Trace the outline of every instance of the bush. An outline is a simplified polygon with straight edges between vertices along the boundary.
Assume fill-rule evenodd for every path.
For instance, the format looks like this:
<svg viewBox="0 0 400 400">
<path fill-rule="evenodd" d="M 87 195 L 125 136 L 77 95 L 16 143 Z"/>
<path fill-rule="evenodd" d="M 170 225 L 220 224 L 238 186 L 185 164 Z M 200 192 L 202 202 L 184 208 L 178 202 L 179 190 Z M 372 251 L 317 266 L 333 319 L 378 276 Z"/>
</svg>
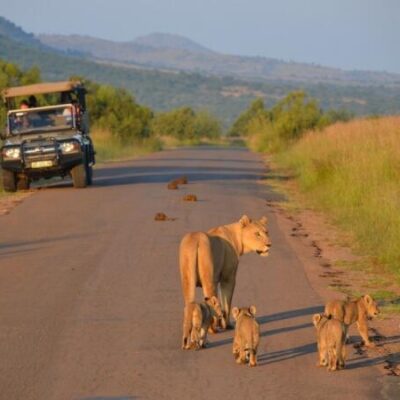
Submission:
<svg viewBox="0 0 400 400">
<path fill-rule="evenodd" d="M 221 126 L 219 121 L 209 113 L 205 111 L 200 112 L 196 114 L 192 109 L 188 107 L 180 108 L 171 111 L 158 114 L 152 122 L 151 131 L 153 135 L 170 137 L 180 140 L 178 141 L 197 142 L 203 138 L 215 139 L 220 137 L 221 133 Z"/>
<path fill-rule="evenodd" d="M 248 109 L 241 114 L 231 128 L 229 132 L 230 136 L 242 135 L 247 137 L 248 144 L 253 150 L 258 151 L 278 152 L 284 150 L 292 143 L 299 139 L 306 131 L 314 129 L 321 129 L 339 120 L 348 120 L 352 118 L 351 114 L 343 110 L 331 110 L 324 114 L 320 109 L 317 101 L 301 91 L 296 91 L 288 94 L 285 98 L 281 100 L 270 110 L 265 110 L 263 101 L 260 98 L 252 102 Z"/>
<path fill-rule="evenodd" d="M 264 102 L 261 98 L 257 98 L 250 104 L 249 108 L 242 113 L 233 124 L 228 133 L 228 136 L 236 137 L 241 136 L 247 136 L 249 132 L 248 129 L 251 122 L 254 118 L 263 117 L 268 117 L 268 113 L 265 109 Z"/>
<path fill-rule="evenodd" d="M 89 89 L 88 102 L 88 107 L 90 111 L 90 117 L 93 127 L 110 131 L 116 138 L 122 142 L 129 142 L 133 140 L 141 140 L 150 136 L 150 126 L 153 115 L 152 111 L 148 108 L 137 104 L 133 96 L 123 89 L 115 88 L 111 86 L 95 84 L 91 82 L 86 83 Z"/>
</svg>

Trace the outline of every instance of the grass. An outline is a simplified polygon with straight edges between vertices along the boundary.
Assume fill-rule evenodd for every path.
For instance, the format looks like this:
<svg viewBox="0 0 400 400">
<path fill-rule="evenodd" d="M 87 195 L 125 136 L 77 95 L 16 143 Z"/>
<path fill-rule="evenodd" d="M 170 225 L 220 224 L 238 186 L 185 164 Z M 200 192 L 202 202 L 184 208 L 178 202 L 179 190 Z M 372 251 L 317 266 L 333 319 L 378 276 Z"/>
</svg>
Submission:
<svg viewBox="0 0 400 400">
<path fill-rule="evenodd" d="M 400 117 L 384 117 L 371 119 L 362 119 L 333 125 L 320 132 L 310 132 L 287 150 L 276 155 L 277 162 L 293 171 L 301 189 L 306 195 L 310 205 L 329 214 L 337 224 L 346 230 L 355 238 L 358 248 L 364 253 L 376 258 L 379 264 L 383 264 L 400 279 L 400 121 Z"/>
<path fill-rule="evenodd" d="M 198 138 L 190 140 L 188 139 L 184 140 L 180 140 L 176 138 L 169 136 L 161 136 L 160 140 L 162 144 L 162 148 L 168 149 L 172 149 L 182 147 L 186 147 L 203 145 L 216 146 L 221 146 L 225 147 L 235 145 L 244 146 L 243 141 L 237 140 L 233 140 L 230 138 L 223 136 L 219 138 Z"/>
<path fill-rule="evenodd" d="M 91 134 L 96 152 L 96 158 L 97 162 L 123 160 L 135 158 L 153 152 L 162 150 L 162 142 L 157 138 L 151 137 L 140 141 L 124 142 L 113 136 L 109 131 L 101 129 L 93 129 Z"/>
</svg>

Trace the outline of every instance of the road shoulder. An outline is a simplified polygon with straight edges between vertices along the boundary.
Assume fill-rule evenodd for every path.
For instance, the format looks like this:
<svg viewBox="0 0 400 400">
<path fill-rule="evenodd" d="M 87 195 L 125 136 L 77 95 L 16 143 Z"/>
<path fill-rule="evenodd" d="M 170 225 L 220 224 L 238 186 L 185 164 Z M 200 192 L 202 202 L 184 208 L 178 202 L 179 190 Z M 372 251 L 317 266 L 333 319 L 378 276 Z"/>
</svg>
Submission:
<svg viewBox="0 0 400 400">
<path fill-rule="evenodd" d="M 378 299 L 379 306 L 383 306 L 383 312 L 378 319 L 369 321 L 369 334 L 376 344 L 374 349 L 367 349 L 360 345 L 360 339 L 357 331 L 354 327 L 350 329 L 352 344 L 358 353 L 368 358 L 371 364 L 377 365 L 383 377 L 400 377 L 400 314 L 387 311 L 392 305 L 395 309 L 400 301 L 400 288 L 387 277 L 382 278 L 378 273 L 370 270 L 367 272 L 361 269 L 366 257 L 356 253 L 345 243 L 352 242 L 350 238 L 330 223 L 325 215 L 305 207 L 300 194 L 290 177 L 266 160 L 267 173 L 266 184 L 270 185 L 280 194 L 277 198 L 286 200 L 272 201 L 267 201 L 267 205 L 272 213 L 276 215 L 277 222 L 288 242 L 303 263 L 310 284 L 325 302 L 332 299 L 344 299 L 347 295 L 351 296 L 369 293 L 391 292 L 396 296 L 389 302 Z"/>
</svg>

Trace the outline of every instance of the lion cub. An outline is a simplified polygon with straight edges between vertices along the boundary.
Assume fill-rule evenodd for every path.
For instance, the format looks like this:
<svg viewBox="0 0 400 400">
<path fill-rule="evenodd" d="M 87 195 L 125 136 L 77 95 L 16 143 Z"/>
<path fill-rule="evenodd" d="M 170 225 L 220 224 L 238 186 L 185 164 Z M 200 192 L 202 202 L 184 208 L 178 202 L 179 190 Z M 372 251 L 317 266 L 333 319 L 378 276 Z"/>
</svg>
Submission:
<svg viewBox="0 0 400 400">
<path fill-rule="evenodd" d="M 236 324 L 233 345 L 233 352 L 235 359 L 238 364 L 244 364 L 248 363 L 251 368 L 257 365 L 257 350 L 259 343 L 260 330 L 259 325 L 255 318 L 256 311 L 256 307 L 253 305 L 248 308 L 242 308 L 234 307 L 232 310 L 232 314 Z"/>
<path fill-rule="evenodd" d="M 212 296 L 211 298 L 205 298 L 204 302 L 200 303 L 196 303 L 192 302 L 187 304 L 184 309 L 183 331 L 182 348 L 186 350 L 193 348 L 197 350 L 206 346 L 207 334 L 208 330 L 215 331 L 219 321 L 223 316 L 220 303 L 216 296 Z"/>
<path fill-rule="evenodd" d="M 347 335 L 348 327 L 357 321 L 357 326 L 360 334 L 364 342 L 367 347 L 374 347 L 375 345 L 369 339 L 368 334 L 367 317 L 371 318 L 377 316 L 379 313 L 379 309 L 376 303 L 371 296 L 367 294 L 358 299 L 341 301 L 342 300 L 334 300 L 327 303 L 325 307 L 325 313 L 328 317 L 331 316 L 344 323 L 346 330 L 346 337 Z"/>
<path fill-rule="evenodd" d="M 336 319 L 331 319 L 323 314 L 315 314 L 313 317 L 313 323 L 317 330 L 317 338 L 319 357 L 318 366 L 327 366 L 329 371 L 334 371 L 339 368 L 344 368 L 346 355 L 345 344 L 345 339 L 346 329 L 343 323 Z"/>
</svg>

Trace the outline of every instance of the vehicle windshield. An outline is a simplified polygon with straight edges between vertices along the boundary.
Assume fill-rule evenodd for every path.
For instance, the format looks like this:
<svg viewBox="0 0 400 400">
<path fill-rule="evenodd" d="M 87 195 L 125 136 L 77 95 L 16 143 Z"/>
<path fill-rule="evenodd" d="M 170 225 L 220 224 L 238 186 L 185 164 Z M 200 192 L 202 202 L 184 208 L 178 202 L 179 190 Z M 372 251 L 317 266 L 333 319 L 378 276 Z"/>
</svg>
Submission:
<svg viewBox="0 0 400 400">
<path fill-rule="evenodd" d="M 8 116 L 8 125 L 11 134 L 20 134 L 59 130 L 70 129 L 75 127 L 75 119 L 74 108 L 72 104 L 66 104 L 57 106 L 30 108 L 9 111 Z"/>
</svg>

